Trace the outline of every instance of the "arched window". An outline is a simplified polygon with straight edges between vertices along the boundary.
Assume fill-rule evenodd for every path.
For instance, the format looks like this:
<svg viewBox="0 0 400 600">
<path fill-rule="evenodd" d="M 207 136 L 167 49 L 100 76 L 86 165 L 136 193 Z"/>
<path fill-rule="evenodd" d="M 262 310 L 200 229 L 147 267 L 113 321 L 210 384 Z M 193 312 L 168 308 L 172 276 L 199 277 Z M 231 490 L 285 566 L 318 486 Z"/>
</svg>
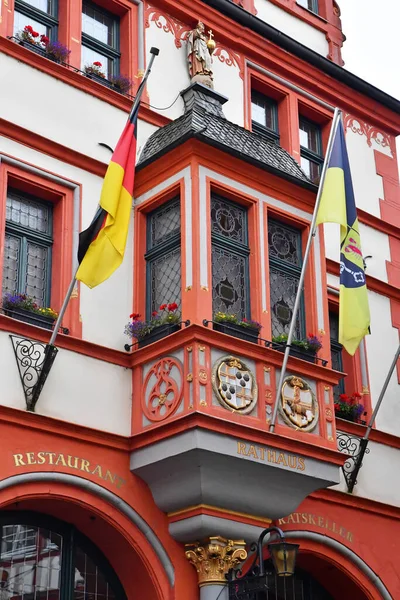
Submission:
<svg viewBox="0 0 400 600">
<path fill-rule="evenodd" d="M 291 577 L 281 577 L 277 576 L 273 569 L 271 561 L 266 561 L 265 566 L 267 573 L 267 582 L 268 590 L 259 593 L 254 599 L 250 596 L 249 600 L 333 600 L 333 598 L 318 581 L 314 578 L 306 571 L 300 568 L 296 567 L 295 575 Z"/>
<path fill-rule="evenodd" d="M 0 516 L 1 545 L 0 550 L 0 600 L 127 600 L 123 588 L 110 564 L 97 548 L 83 535 L 71 525 L 38 513 L 14 512 L 2 512 Z"/>
</svg>

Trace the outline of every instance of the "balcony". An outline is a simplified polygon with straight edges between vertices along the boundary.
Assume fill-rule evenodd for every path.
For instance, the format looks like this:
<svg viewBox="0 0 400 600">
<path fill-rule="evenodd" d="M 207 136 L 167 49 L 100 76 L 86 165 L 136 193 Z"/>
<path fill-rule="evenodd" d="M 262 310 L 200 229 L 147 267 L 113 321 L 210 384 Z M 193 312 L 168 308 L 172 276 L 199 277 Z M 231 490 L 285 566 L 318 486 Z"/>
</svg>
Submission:
<svg viewBox="0 0 400 600">
<path fill-rule="evenodd" d="M 160 509 L 171 516 L 170 532 L 179 541 L 187 541 L 186 530 L 193 539 L 193 522 L 187 527 L 187 519 L 196 519 L 195 529 L 199 537 L 209 535 L 215 526 L 209 507 L 259 516 L 263 519 L 277 519 L 292 513 L 307 495 L 316 490 L 338 483 L 343 456 L 337 449 L 332 389 L 341 375 L 321 365 L 290 357 L 274 434 L 268 431 L 276 394 L 276 384 L 283 355 L 277 350 L 230 336 L 203 326 L 192 325 L 132 353 L 133 375 L 133 444 L 131 456 L 131 470 L 147 482 Z M 223 518 L 219 526 L 222 535 L 230 536 L 232 529 L 229 519 Z"/>
</svg>

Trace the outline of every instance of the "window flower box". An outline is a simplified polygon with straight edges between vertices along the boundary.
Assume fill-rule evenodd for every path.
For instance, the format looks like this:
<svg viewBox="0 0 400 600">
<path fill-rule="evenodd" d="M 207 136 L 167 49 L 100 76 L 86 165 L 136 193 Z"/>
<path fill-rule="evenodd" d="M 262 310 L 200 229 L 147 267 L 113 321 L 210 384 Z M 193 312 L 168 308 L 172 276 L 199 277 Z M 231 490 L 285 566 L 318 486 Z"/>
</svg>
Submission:
<svg viewBox="0 0 400 600">
<path fill-rule="evenodd" d="M 99 83 L 111 89 L 115 90 L 115 86 L 109 81 L 106 78 L 96 74 L 92 73 L 85 72 L 85 76 L 90 79 Z"/>
<path fill-rule="evenodd" d="M 355 391 L 351 396 L 344 394 L 340 394 L 338 399 L 334 402 L 335 417 L 361 424 L 366 424 L 365 420 L 361 419 L 362 416 L 366 416 L 365 407 L 360 402 L 362 395 Z"/>
<path fill-rule="evenodd" d="M 159 340 L 175 332 L 180 330 L 181 322 L 181 317 L 178 308 L 178 304 L 174 302 L 169 304 L 162 304 L 158 311 L 154 311 L 150 320 L 140 320 L 140 313 L 132 313 L 130 316 L 131 320 L 125 327 L 124 333 L 132 339 L 136 339 L 137 347 L 141 348 Z"/>
<path fill-rule="evenodd" d="M 36 326 L 51 330 L 58 315 L 53 309 L 38 306 L 33 298 L 26 295 L 17 293 L 13 294 L 8 292 L 4 295 L 2 304 L 4 313 L 5 315 Z"/>
<path fill-rule="evenodd" d="M 138 348 L 141 348 L 153 343 L 167 336 L 180 330 L 180 324 L 165 324 L 159 326 L 155 328 L 148 334 L 145 337 L 138 341 Z"/>
<path fill-rule="evenodd" d="M 289 354 L 294 357 L 303 360 L 308 361 L 306 362 L 316 363 L 316 353 L 314 352 L 308 351 L 298 346 L 291 346 Z M 282 343 L 273 343 L 272 346 L 273 349 L 284 353 L 286 348 L 286 344 Z"/>
<path fill-rule="evenodd" d="M 55 322 L 54 318 L 47 316 L 38 314 L 22 308 L 16 308 L 10 309 L 4 308 L 4 314 L 13 318 L 35 326 L 41 327 L 45 329 L 52 330 Z"/>
<path fill-rule="evenodd" d="M 241 319 L 234 314 L 226 313 L 219 311 L 215 313 L 213 320 L 213 329 L 249 342 L 257 343 L 260 330 L 261 330 L 261 324 L 253 320 L 249 320 L 245 318 Z"/>
<path fill-rule="evenodd" d="M 249 342 L 257 343 L 258 338 L 259 334 L 259 329 L 247 326 L 243 326 L 238 324 L 231 323 L 213 322 L 213 329 L 222 333 L 224 333 Z"/>
<path fill-rule="evenodd" d="M 29 42 L 29 41 L 20 40 L 19 39 L 18 44 L 28 49 L 33 52 L 42 56 L 47 57 L 46 54 L 46 50 L 45 48 L 38 45 L 39 44 Z"/>
</svg>

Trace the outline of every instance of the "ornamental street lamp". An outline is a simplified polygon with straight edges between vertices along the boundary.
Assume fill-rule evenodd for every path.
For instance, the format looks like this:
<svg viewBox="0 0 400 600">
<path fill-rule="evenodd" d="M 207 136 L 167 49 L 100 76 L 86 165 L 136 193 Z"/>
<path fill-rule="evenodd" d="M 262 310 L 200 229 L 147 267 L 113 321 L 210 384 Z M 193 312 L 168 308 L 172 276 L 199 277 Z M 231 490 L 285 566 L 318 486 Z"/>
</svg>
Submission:
<svg viewBox="0 0 400 600">
<path fill-rule="evenodd" d="M 229 600 L 269 600 L 268 591 L 270 587 L 268 580 L 268 574 L 265 570 L 263 555 L 263 545 L 266 534 L 275 533 L 280 537 L 277 541 L 269 543 L 267 547 L 271 556 L 276 575 L 281 578 L 294 575 L 296 558 L 299 546 L 298 544 L 287 543 L 283 531 L 276 527 L 271 527 L 264 530 L 260 535 L 257 543 L 252 543 L 251 550 L 255 552 L 255 557 L 252 565 L 247 573 L 243 576 L 240 570 L 236 572 L 232 570 L 229 574 Z"/>
</svg>

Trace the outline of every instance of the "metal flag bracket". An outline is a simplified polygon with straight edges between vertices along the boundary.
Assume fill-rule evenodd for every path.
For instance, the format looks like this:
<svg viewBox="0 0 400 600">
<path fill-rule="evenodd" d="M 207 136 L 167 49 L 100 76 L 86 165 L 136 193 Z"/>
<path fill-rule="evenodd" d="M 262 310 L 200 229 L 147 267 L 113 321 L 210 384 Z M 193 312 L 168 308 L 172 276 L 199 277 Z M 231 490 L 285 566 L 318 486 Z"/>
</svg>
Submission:
<svg viewBox="0 0 400 600">
<path fill-rule="evenodd" d="M 49 373 L 56 357 L 58 350 L 54 345 L 42 343 L 36 340 L 32 340 L 17 336 L 10 335 L 24 393 L 27 410 L 33 412 Z"/>
</svg>

